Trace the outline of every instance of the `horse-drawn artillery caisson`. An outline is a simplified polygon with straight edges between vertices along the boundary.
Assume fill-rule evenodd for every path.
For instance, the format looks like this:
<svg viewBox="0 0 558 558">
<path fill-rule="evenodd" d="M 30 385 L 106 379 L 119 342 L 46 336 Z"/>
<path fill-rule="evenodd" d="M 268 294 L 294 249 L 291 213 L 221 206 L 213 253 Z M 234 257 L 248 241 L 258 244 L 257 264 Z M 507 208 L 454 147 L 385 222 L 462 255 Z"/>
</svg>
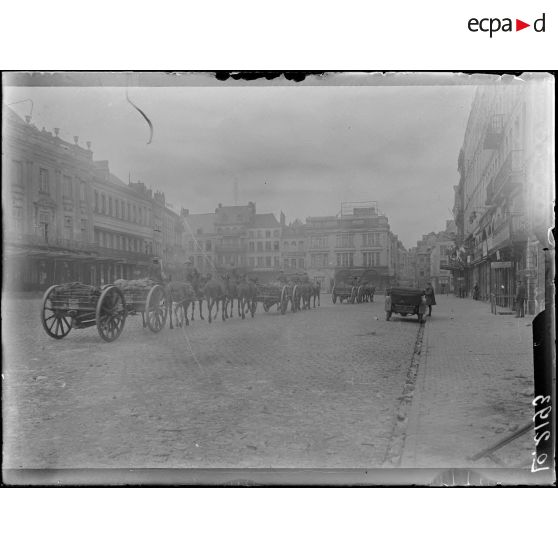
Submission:
<svg viewBox="0 0 558 558">
<path fill-rule="evenodd" d="M 81 329 L 96 326 L 100 336 L 104 341 L 111 342 L 119 337 L 123 329 L 127 315 L 123 292 L 114 285 L 110 285 L 100 288 L 80 283 L 68 283 L 49 287 L 43 296 L 41 312 L 41 322 L 47 334 L 55 339 L 62 339 L 73 329 Z"/>
<path fill-rule="evenodd" d="M 159 332 L 164 326 L 167 315 L 167 297 L 162 286 L 148 280 L 130 281 L 119 280 L 101 288 L 76 282 L 50 286 L 44 294 L 41 311 L 41 322 L 47 334 L 55 339 L 62 339 L 73 329 L 81 329 L 96 326 L 100 337 L 107 342 L 115 341 L 123 331 L 127 316 L 141 313 L 144 327 L 148 327 L 152 332 Z"/>
<path fill-rule="evenodd" d="M 332 290 L 332 302 L 335 304 L 338 300 L 342 302 L 346 300 L 351 303 L 356 303 L 371 301 L 372 303 L 377 279 L 377 274 L 374 270 L 353 268 L 342 268 L 335 272 Z"/>
<path fill-rule="evenodd" d="M 148 327 L 152 332 L 157 333 L 162 330 L 165 324 L 169 310 L 170 302 L 167 295 L 167 289 L 160 284 L 150 279 L 138 279 L 132 280 L 118 279 L 113 284 L 120 289 L 124 296 L 127 315 L 133 315 L 142 314 L 142 319 L 143 327 Z"/>
</svg>

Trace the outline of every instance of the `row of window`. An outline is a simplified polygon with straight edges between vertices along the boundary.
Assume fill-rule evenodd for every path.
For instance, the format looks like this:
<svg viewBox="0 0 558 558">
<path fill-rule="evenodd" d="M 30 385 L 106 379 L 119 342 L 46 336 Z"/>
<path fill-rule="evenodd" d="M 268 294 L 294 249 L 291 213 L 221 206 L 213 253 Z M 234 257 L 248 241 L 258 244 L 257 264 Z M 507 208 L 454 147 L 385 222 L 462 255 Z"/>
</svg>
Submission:
<svg viewBox="0 0 558 558">
<path fill-rule="evenodd" d="M 117 234 L 95 229 L 95 242 L 101 247 L 138 253 L 153 254 L 153 242 L 143 239 L 126 235 Z"/>
<path fill-rule="evenodd" d="M 250 229 L 249 234 L 249 238 L 263 238 L 264 236 L 264 231 L 260 230 L 255 231 Z M 278 237 L 280 236 L 280 231 L 279 229 L 275 229 L 274 231 L 273 229 L 273 237 L 277 238 Z M 265 230 L 265 238 L 271 238 L 272 235 L 271 230 Z"/>
<path fill-rule="evenodd" d="M 383 233 L 379 232 L 370 232 L 366 233 L 362 233 L 362 246 L 382 246 Z M 354 248 L 354 243 L 355 233 L 338 233 L 336 236 L 336 248 Z M 327 248 L 329 244 L 329 235 L 321 235 L 319 236 L 311 236 L 310 241 L 310 247 L 314 249 L 320 249 Z"/>
<path fill-rule="evenodd" d="M 250 241 L 248 246 L 249 252 L 279 251 L 280 247 L 279 241 L 256 241 Z M 204 242 L 188 241 L 189 253 L 205 250 L 207 252 L 211 252 L 212 248 L 212 242 L 208 240 Z M 223 242 L 219 244 L 219 247 L 242 250 L 242 246 L 239 244 Z"/>
<path fill-rule="evenodd" d="M 78 199 L 85 202 L 86 196 L 86 185 L 83 180 L 79 180 L 79 184 L 74 185 L 72 177 L 67 175 L 62 175 L 62 194 L 64 198 L 71 199 Z M 51 195 L 50 180 L 50 171 L 45 168 L 39 168 L 39 191 L 44 194 Z M 23 186 L 23 164 L 19 161 L 13 161 L 14 165 L 13 184 L 19 186 Z"/>
<path fill-rule="evenodd" d="M 294 249 L 298 248 L 298 250 L 303 250 L 304 248 L 304 242 L 303 240 L 299 240 L 297 245 L 297 241 L 293 240 L 291 241 L 284 241 L 283 244 L 284 249 L 288 249 L 289 248 Z"/>
<path fill-rule="evenodd" d="M 147 208 L 140 205 L 138 205 L 115 198 L 113 201 L 113 198 L 95 190 L 94 195 L 94 211 L 103 214 L 121 219 L 144 226 L 151 226 L 151 215 Z"/>
<path fill-rule="evenodd" d="M 272 246 L 272 241 L 265 241 L 265 245 L 263 241 L 257 241 L 256 243 L 253 241 L 249 241 L 249 251 L 252 252 L 257 251 L 255 252 L 271 251 L 271 250 L 275 251 L 279 251 L 280 247 L 279 241 L 274 241 Z"/>
<path fill-rule="evenodd" d="M 304 269 L 305 267 L 305 262 L 304 258 L 285 258 L 283 261 L 283 267 L 286 268 L 295 268 Z"/>
<path fill-rule="evenodd" d="M 362 265 L 366 267 L 377 267 L 381 265 L 381 252 L 362 252 Z M 340 252 L 336 254 L 336 265 L 339 267 L 352 267 L 354 264 L 354 252 Z M 329 253 L 319 253 L 317 254 L 311 254 L 310 259 L 311 267 L 326 267 L 330 266 Z"/>
</svg>

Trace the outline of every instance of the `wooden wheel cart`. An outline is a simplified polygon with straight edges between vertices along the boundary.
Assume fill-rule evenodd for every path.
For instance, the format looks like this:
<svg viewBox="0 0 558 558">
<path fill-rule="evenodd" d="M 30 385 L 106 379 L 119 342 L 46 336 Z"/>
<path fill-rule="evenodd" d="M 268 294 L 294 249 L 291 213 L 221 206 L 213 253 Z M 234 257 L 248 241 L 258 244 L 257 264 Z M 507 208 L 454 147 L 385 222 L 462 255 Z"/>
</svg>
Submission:
<svg viewBox="0 0 558 558">
<path fill-rule="evenodd" d="M 127 315 L 132 315 L 143 314 L 144 326 L 147 326 L 152 332 L 157 333 L 161 331 L 165 325 L 168 314 L 169 308 L 167 293 L 163 286 L 150 280 L 128 280 L 120 279 L 115 281 L 115 285 L 122 291 L 125 299 L 125 306 Z"/>
<path fill-rule="evenodd" d="M 79 329 L 96 326 L 100 337 L 107 342 L 112 342 L 119 337 L 124 327 L 127 312 L 122 291 L 113 285 L 107 285 L 101 289 L 92 286 L 79 283 L 71 283 L 50 286 L 43 296 L 41 314 L 41 320 L 43 327 L 48 335 L 55 339 L 62 339 L 69 333 L 72 328 Z"/>
</svg>

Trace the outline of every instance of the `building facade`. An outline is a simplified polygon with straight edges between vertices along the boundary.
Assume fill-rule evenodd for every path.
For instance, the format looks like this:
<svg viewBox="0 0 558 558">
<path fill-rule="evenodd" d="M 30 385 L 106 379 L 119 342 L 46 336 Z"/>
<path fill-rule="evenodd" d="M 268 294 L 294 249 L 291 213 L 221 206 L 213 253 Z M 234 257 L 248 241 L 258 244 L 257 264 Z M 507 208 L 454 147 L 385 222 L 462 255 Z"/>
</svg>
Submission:
<svg viewBox="0 0 558 558">
<path fill-rule="evenodd" d="M 552 95 L 542 80 L 499 82 L 493 85 L 479 87 L 474 98 L 458 162 L 460 180 L 455 189 L 454 215 L 457 227 L 453 274 L 459 276 L 468 293 L 478 283 L 481 300 L 495 299 L 499 306 L 513 307 L 515 289 L 520 280 L 527 284 L 527 311 L 533 313 L 544 282 L 544 268 L 542 248 L 545 244 L 546 230 L 552 225 L 553 158 Z"/>
<path fill-rule="evenodd" d="M 171 229 L 166 236 L 157 237 L 157 199 L 143 183 L 126 184 L 111 173 L 107 161 L 94 161 L 90 142 L 81 147 L 77 135 L 72 143 L 62 139 L 57 128 L 52 131 L 38 130 L 29 117 L 25 122 L 13 110 L 3 107 L 4 121 L 2 175 L 3 189 L 5 288 L 20 290 L 44 290 L 52 284 L 73 281 L 101 286 L 121 277 L 127 278 L 146 274 L 154 256 L 163 256 L 170 249 L 182 248 L 182 234 L 180 229 Z M 161 222 L 161 231 L 164 223 L 179 221 L 179 215 L 169 218 L 168 208 Z"/>
<path fill-rule="evenodd" d="M 347 204 L 337 216 L 307 217 L 305 226 L 307 239 L 307 269 L 311 278 L 320 280 L 322 285 L 331 288 L 336 270 L 342 268 L 365 268 L 374 270 L 377 274 L 377 287 L 382 288 L 395 282 L 395 266 L 393 256 L 393 242 L 387 216 L 379 214 L 375 202 L 358 207 L 353 207 Z"/>
<path fill-rule="evenodd" d="M 183 241 L 187 258 L 193 261 L 198 270 L 206 273 L 215 270 L 240 269 L 264 271 L 278 271 L 281 266 L 281 225 L 272 213 L 257 214 L 255 203 L 250 202 L 244 206 L 218 206 L 213 214 L 190 214 L 186 208 L 182 210 L 183 229 Z"/>
</svg>

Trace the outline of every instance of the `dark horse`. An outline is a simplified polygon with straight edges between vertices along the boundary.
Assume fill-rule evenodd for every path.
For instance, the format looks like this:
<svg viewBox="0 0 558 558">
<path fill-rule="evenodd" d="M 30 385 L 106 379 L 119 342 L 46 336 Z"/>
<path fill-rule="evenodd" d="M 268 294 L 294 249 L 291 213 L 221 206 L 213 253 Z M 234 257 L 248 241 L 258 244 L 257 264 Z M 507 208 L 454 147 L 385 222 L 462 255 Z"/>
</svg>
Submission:
<svg viewBox="0 0 558 558">
<path fill-rule="evenodd" d="M 204 292 L 208 307 L 208 320 L 210 324 L 217 317 L 219 306 L 219 302 L 221 302 L 222 321 L 225 321 L 227 317 L 226 310 L 226 286 L 223 280 L 214 278 L 209 274 L 209 278 L 204 288 Z M 216 308 L 215 315 L 212 319 L 211 314 L 214 304 Z"/>
<path fill-rule="evenodd" d="M 205 300 L 204 287 L 207 279 L 203 277 L 196 271 L 195 273 L 190 273 L 188 276 L 188 280 L 191 284 L 194 290 L 195 296 L 192 302 L 191 315 L 190 320 L 194 322 L 194 315 L 196 302 L 198 303 L 199 309 L 199 316 L 201 320 L 205 319 L 202 311 L 203 301 Z"/>
<path fill-rule="evenodd" d="M 313 307 L 316 308 L 316 297 L 318 301 L 318 306 L 320 306 L 320 299 L 321 285 L 320 281 L 316 281 L 312 283 L 312 291 L 313 303 Z"/>
<path fill-rule="evenodd" d="M 194 290 L 189 282 L 174 281 L 170 280 L 165 285 L 165 287 L 168 299 L 169 313 L 169 328 L 174 330 L 172 316 L 174 311 L 176 324 L 178 327 L 182 327 L 182 319 L 179 315 L 179 309 L 183 309 L 181 313 L 187 326 L 189 322 L 187 313 L 189 304 L 195 300 L 195 294 Z"/>
<path fill-rule="evenodd" d="M 252 280 L 246 280 L 246 277 L 243 277 L 238 284 L 237 288 L 239 307 L 241 310 L 240 316 L 245 319 L 246 308 L 250 313 L 253 319 L 257 305 L 257 288 L 255 282 Z"/>
<path fill-rule="evenodd" d="M 312 284 L 308 281 L 304 281 L 299 285 L 302 304 L 302 310 L 311 309 L 311 298 L 313 291 Z"/>
</svg>

